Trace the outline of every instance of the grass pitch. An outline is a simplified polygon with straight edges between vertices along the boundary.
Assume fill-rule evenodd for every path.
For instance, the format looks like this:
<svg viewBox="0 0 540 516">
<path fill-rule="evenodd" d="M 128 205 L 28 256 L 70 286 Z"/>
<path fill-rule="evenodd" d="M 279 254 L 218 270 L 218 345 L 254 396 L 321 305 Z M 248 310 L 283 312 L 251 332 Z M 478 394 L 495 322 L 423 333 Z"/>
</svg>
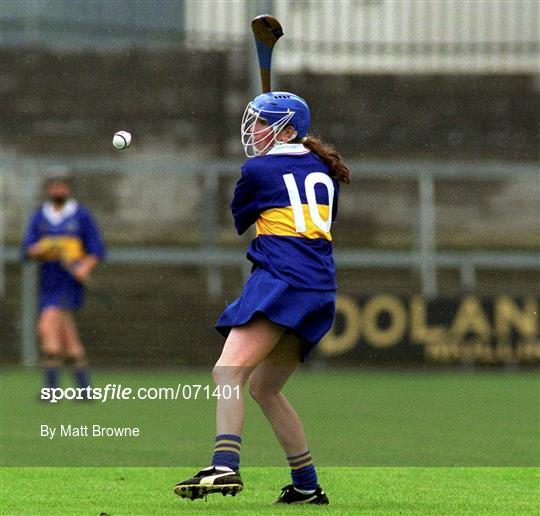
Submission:
<svg viewBox="0 0 540 516">
<path fill-rule="evenodd" d="M 279 493 L 279 487 L 289 482 L 287 469 L 253 467 L 242 470 L 246 488 L 234 498 L 213 494 L 205 500 L 190 501 L 178 498 L 172 492 L 173 483 L 191 475 L 194 469 L 186 468 L 4 468 L 2 474 L 2 514 L 47 515 L 141 515 L 208 514 L 218 515 L 275 513 L 332 514 L 348 515 L 359 514 L 538 514 L 538 488 L 540 477 L 538 470 L 531 468 L 321 468 L 318 475 L 330 499 L 329 507 L 311 506 L 295 506 L 277 507 L 271 505 Z"/>
<path fill-rule="evenodd" d="M 130 400 L 88 404 L 64 401 L 53 406 L 36 401 L 41 379 L 37 371 L 6 369 L 2 371 L 1 394 L 1 514 L 109 514 L 253 514 L 259 512 L 295 512 L 331 511 L 338 514 L 537 514 L 540 506 L 540 441 L 539 434 L 540 400 L 538 378 L 532 374 L 343 372 L 299 372 L 287 385 L 287 394 L 302 416 L 321 482 L 331 501 L 330 507 L 271 507 L 281 487 L 290 482 L 283 455 L 266 421 L 254 403 L 248 402 L 242 454 L 242 472 L 246 490 L 234 498 L 211 495 L 208 500 L 186 501 L 173 495 L 172 486 L 209 463 L 214 431 L 214 400 Z M 93 375 L 96 387 L 111 383 L 135 387 L 211 383 L 209 373 L 174 371 L 136 372 L 101 371 Z M 97 423 L 108 426 L 139 426 L 142 432 L 140 438 L 58 438 L 51 440 L 40 437 L 40 425 L 89 425 Z M 71 385 L 66 376 L 62 386 Z"/>
</svg>

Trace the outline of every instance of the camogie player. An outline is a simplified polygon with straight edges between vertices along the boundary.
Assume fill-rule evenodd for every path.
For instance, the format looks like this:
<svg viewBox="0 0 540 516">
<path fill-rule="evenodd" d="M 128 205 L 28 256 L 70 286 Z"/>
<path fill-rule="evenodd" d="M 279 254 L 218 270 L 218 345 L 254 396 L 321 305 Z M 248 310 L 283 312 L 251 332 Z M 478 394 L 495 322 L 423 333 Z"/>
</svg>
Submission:
<svg viewBox="0 0 540 516">
<path fill-rule="evenodd" d="M 328 498 L 318 483 L 317 475 L 300 419 L 282 392 L 283 386 L 294 371 L 331 327 L 335 313 L 336 282 L 330 229 L 337 212 L 339 182 L 350 183 L 350 174 L 340 155 L 331 147 L 308 135 L 310 116 L 308 105 L 302 98 L 288 92 L 270 92 L 258 96 L 248 104 L 242 122 L 242 141 L 248 160 L 244 163 L 231 206 L 236 228 L 240 235 L 255 223 L 257 237 L 249 245 L 248 258 L 253 264 L 253 269 L 240 297 L 227 307 L 215 326 L 227 339 L 213 372 L 213 378 L 219 388 L 227 387 L 236 394 L 227 399 L 223 395 L 217 402 L 217 433 L 211 466 L 204 469 L 191 478 L 175 485 L 174 492 L 184 498 L 197 499 L 211 493 L 235 494 L 243 489 L 239 468 L 244 409 L 242 388 L 248 380 L 250 394 L 261 407 L 284 451 L 291 469 L 292 483 L 283 489 L 276 503 L 293 504 L 297 503 L 328 504 Z"/>
<path fill-rule="evenodd" d="M 67 180 L 61 176 L 46 180 L 45 189 L 48 200 L 34 212 L 27 228 L 23 243 L 23 252 L 25 257 L 40 261 L 39 306 L 38 330 L 42 353 L 46 387 L 53 388 L 58 387 L 59 369 L 63 363 L 71 365 L 75 379 L 79 387 L 86 388 L 90 385 L 84 346 L 83 348 L 72 312 L 82 307 L 84 302 L 84 284 L 89 278 L 92 270 L 103 257 L 105 250 L 98 228 L 89 211 L 70 197 L 71 189 Z"/>
</svg>

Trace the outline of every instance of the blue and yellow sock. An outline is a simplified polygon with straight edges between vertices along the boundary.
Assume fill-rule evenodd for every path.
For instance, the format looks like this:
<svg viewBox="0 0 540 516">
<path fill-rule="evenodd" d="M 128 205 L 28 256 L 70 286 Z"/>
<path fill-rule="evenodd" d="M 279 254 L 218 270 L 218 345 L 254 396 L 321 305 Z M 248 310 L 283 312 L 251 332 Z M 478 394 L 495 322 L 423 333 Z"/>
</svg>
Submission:
<svg viewBox="0 0 540 516">
<path fill-rule="evenodd" d="M 212 460 L 212 465 L 217 466 L 225 466 L 237 471 L 239 470 L 240 457 L 241 439 L 240 435 L 230 434 L 221 434 L 215 437 L 215 443 L 214 454 Z"/>
<path fill-rule="evenodd" d="M 299 490 L 304 491 L 312 491 L 316 489 L 317 485 L 317 476 L 314 464 L 310 452 L 308 451 L 298 455 L 287 457 L 288 462 L 291 470 L 291 475 L 294 487 Z"/>
<path fill-rule="evenodd" d="M 45 386 L 48 388 L 57 388 L 59 383 L 60 369 L 60 360 L 56 355 L 52 354 L 44 354 L 42 363 L 43 369 Z"/>
<path fill-rule="evenodd" d="M 45 366 L 44 369 L 45 385 L 49 388 L 57 388 L 59 381 L 59 368 L 55 366 Z"/>
<path fill-rule="evenodd" d="M 76 381 L 79 387 L 84 389 L 90 386 L 90 377 L 87 368 L 77 368 L 73 370 L 73 374 Z"/>
</svg>

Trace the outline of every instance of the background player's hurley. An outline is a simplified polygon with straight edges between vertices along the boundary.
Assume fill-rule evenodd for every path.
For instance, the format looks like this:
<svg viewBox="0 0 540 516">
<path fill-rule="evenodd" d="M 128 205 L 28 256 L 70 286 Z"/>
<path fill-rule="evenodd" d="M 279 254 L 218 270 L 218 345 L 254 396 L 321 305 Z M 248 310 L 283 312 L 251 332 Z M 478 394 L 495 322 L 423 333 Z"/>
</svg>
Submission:
<svg viewBox="0 0 540 516">
<path fill-rule="evenodd" d="M 90 294 L 94 294 L 97 298 L 105 307 L 110 309 L 114 307 L 114 301 L 112 296 L 108 290 L 104 288 L 97 285 L 92 277 L 90 277 L 83 281 L 79 280 L 77 277 L 76 268 L 77 270 L 77 264 L 62 259 L 60 262 L 61 266 L 65 269 L 78 281 L 85 287 Z"/>
</svg>

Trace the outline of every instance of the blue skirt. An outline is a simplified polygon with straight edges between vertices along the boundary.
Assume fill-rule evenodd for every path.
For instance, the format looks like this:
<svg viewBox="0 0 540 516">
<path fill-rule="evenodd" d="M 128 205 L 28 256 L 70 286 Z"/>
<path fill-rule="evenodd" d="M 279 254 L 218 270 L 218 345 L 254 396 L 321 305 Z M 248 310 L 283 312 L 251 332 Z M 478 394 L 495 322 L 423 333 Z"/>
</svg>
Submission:
<svg viewBox="0 0 540 516">
<path fill-rule="evenodd" d="M 307 356 L 332 326 L 335 313 L 336 291 L 311 290 L 294 288 L 287 283 L 274 277 L 268 272 L 260 268 L 256 268 L 246 283 L 240 297 L 228 306 L 218 320 L 215 327 L 226 338 L 233 327 L 242 326 L 250 321 L 257 315 L 261 315 L 275 323 L 285 327 L 298 336 L 304 341 L 303 358 Z"/>
<path fill-rule="evenodd" d="M 84 287 L 66 270 L 60 266 L 58 262 L 47 262 L 41 265 L 40 272 L 39 303 L 39 310 L 41 311 L 48 307 L 53 306 L 61 309 L 70 310 L 77 310 L 83 306 L 84 302 Z"/>
<path fill-rule="evenodd" d="M 39 298 L 39 311 L 42 311 L 47 308 L 53 306 L 65 310 L 75 311 L 81 308 L 84 303 L 84 291 L 82 290 L 59 289 L 53 292 L 41 292 Z"/>
</svg>

